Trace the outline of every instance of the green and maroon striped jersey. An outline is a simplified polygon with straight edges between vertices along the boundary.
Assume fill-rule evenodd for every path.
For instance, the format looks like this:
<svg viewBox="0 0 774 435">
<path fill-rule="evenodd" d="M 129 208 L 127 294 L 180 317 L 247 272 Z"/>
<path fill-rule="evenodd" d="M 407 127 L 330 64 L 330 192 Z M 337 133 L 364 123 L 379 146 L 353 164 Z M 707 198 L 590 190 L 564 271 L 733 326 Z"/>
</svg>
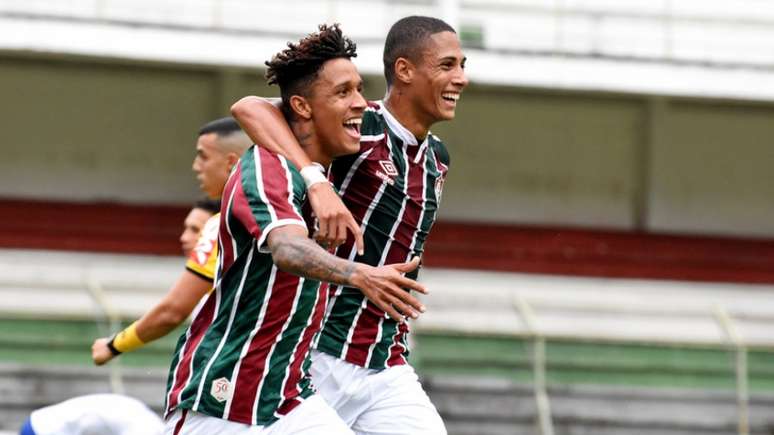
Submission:
<svg viewBox="0 0 774 435">
<path fill-rule="evenodd" d="M 268 425 L 292 410 L 313 393 L 308 374 L 310 344 L 320 325 L 327 300 L 327 286 L 277 270 L 266 244 L 266 237 L 272 229 L 289 224 L 306 226 L 301 211 L 305 195 L 305 185 L 298 171 L 282 157 L 254 146 L 246 152 L 232 173 L 224 189 L 219 237 L 220 252 L 214 289 L 187 331 L 179 340 L 168 379 L 165 410 L 167 415 L 177 409 L 188 409 L 211 416 L 251 425 Z"/>
<path fill-rule="evenodd" d="M 371 103 L 365 113 L 361 127 L 361 147 L 359 153 L 335 160 L 328 176 L 339 192 L 344 202 L 364 231 L 365 251 L 363 256 L 358 256 L 351 236 L 336 252 L 337 256 L 375 266 L 405 261 L 422 254 L 425 242 L 435 219 L 449 163 L 448 153 L 442 142 L 431 134 L 421 143 L 387 111 L 381 102 Z M 329 291 L 329 300 L 321 331 L 314 345 L 318 350 L 364 367 L 379 369 L 407 363 L 408 349 L 407 343 L 408 325 L 397 323 L 365 298 L 359 290 L 331 284 Z M 409 277 L 416 278 L 417 272 L 412 272 Z"/>
</svg>

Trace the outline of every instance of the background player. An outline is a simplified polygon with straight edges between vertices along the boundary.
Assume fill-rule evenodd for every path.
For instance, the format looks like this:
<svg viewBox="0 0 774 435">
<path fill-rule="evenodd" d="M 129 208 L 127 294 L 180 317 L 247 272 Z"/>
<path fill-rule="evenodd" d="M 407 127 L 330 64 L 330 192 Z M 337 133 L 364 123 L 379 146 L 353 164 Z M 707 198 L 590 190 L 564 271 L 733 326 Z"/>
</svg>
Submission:
<svg viewBox="0 0 774 435">
<path fill-rule="evenodd" d="M 102 365 L 121 353 L 135 350 L 150 342 L 166 335 L 185 321 L 199 302 L 212 288 L 217 256 L 217 234 L 219 222 L 219 212 L 207 221 L 199 235 L 197 242 L 189 254 L 185 269 L 161 301 L 152 308 L 137 321 L 111 338 L 97 338 L 92 345 L 92 357 L 95 364 Z M 208 122 L 200 129 L 196 145 L 196 155 L 192 167 L 200 183 L 200 187 L 212 200 L 220 198 L 230 171 L 246 148 L 252 144 L 233 118 L 227 117 Z"/>
<path fill-rule="evenodd" d="M 220 200 L 204 199 L 197 201 L 189 212 L 184 220 L 183 227 L 183 231 L 179 238 L 183 255 L 187 258 L 196 245 L 200 234 L 206 223 L 214 214 L 219 212 L 220 204 Z"/>
<path fill-rule="evenodd" d="M 335 251 L 337 256 L 374 265 L 406 260 L 422 253 L 424 243 L 434 221 L 449 163 L 449 155 L 443 143 L 429 132 L 430 126 L 439 121 L 453 119 L 458 99 L 468 82 L 464 72 L 465 59 L 457 35 L 449 25 L 435 18 L 411 16 L 397 21 L 387 35 L 383 56 L 387 86 L 385 101 L 371 104 L 364 114 L 360 154 L 338 159 L 332 165 L 329 176 L 363 233 L 366 255 L 358 255 L 355 241 L 351 237 Z M 393 320 L 398 315 L 392 307 L 384 309 L 371 304 L 356 290 L 343 286 L 332 286 L 329 305 L 313 352 L 312 377 L 318 390 L 356 432 L 372 434 L 445 434 L 443 422 L 419 383 L 413 369 L 408 365 L 407 324 Z M 232 107 L 232 113 L 255 142 L 285 155 L 299 167 L 307 167 L 310 162 L 273 105 L 257 97 L 246 97 Z M 319 238 L 336 246 L 344 242 L 350 222 L 339 220 L 320 224 Z M 309 195 L 320 193 L 324 207 L 326 216 L 345 216 L 344 212 L 329 212 L 339 208 L 334 194 L 324 182 Z M 394 307 L 401 313 L 412 317 L 417 313 L 398 303 Z M 326 203 L 332 197 L 334 205 Z"/>
<path fill-rule="evenodd" d="M 115 394 L 96 394 L 76 397 L 62 402 L 33 411 L 21 430 L 20 435 L 160 435 L 163 430 L 163 423 L 159 417 L 143 403 L 131 397 Z"/>
</svg>

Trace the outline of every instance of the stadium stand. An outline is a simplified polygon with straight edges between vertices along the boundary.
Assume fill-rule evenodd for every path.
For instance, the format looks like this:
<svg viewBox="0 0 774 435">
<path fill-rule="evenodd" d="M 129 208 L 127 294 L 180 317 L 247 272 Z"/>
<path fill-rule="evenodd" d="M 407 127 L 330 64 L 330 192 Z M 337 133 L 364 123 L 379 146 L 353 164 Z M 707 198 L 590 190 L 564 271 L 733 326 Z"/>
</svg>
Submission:
<svg viewBox="0 0 774 435">
<path fill-rule="evenodd" d="M 766 410 L 774 400 L 768 392 L 774 384 L 774 341 L 768 333 L 774 325 L 774 298 L 769 285 L 569 277 L 427 268 L 422 278 L 434 294 L 426 299 L 428 311 L 416 324 L 414 361 L 453 434 L 493 434 L 534 433 L 538 412 L 534 386 L 537 376 L 544 376 L 550 422 L 555 433 L 679 434 L 726 433 L 738 424 L 740 402 L 745 406 L 746 421 L 754 434 L 766 434 L 774 422 Z M 113 322 L 133 318 L 159 295 L 181 266 L 175 257 L 104 254 L 9 249 L 0 251 L 0 294 L 14 304 L 3 304 L 0 344 L 5 351 L 0 374 L 0 391 L 6 391 L 0 429 L 13 429 L 27 411 L 72 395 L 121 389 L 156 408 L 160 406 L 169 354 L 176 334 L 137 353 L 123 356 L 115 369 L 89 367 L 88 347 L 91 339 Z M 745 352 L 744 379 L 750 380 L 741 402 L 737 401 L 738 386 L 734 358 L 742 344 Z M 724 309 L 742 342 L 730 342 L 721 315 Z M 543 356 L 536 354 L 536 337 L 544 339 Z M 545 361 L 543 368 L 536 367 L 536 357 Z"/>
<path fill-rule="evenodd" d="M 429 389 L 448 421 L 464 420 L 460 427 L 450 424 L 450 433 L 514 433 L 512 428 L 526 425 L 522 433 L 534 433 L 536 414 L 558 433 L 675 434 L 728 433 L 745 426 L 753 433 L 768 434 L 774 425 L 769 409 L 774 378 L 774 341 L 770 333 L 774 324 L 774 300 L 771 285 L 758 285 L 547 276 L 435 269 L 425 271 L 423 281 L 438 292 L 425 299 L 429 310 L 416 323 L 417 365 L 428 378 Z M 481 378 L 483 366 L 488 374 L 510 379 L 512 383 L 491 383 Z M 526 381 L 534 386 L 532 401 L 519 383 Z M 453 376 L 469 375 L 466 381 L 454 380 Z M 508 396 L 503 402 L 496 397 Z"/>
<path fill-rule="evenodd" d="M 619 90 L 673 94 L 772 99 L 770 71 L 774 61 L 773 36 L 774 7 L 762 0 L 738 0 L 708 3 L 692 0 L 654 2 L 643 0 L 620 2 L 608 0 L 557 1 L 521 0 L 447 0 L 431 2 L 409 0 L 362 2 L 337 0 L 315 1 L 254 2 L 247 0 L 206 0 L 181 4 L 179 0 L 122 2 L 118 1 L 83 1 L 63 3 L 52 0 L 8 0 L 0 3 L 0 23 L 16 37 L 0 42 L 1 49 L 52 50 L 68 53 L 226 65 L 256 66 L 286 39 L 306 33 L 323 19 L 340 21 L 362 49 L 363 71 L 371 75 L 381 71 L 379 51 L 387 27 L 399 17 L 411 14 L 442 16 L 459 29 L 465 43 L 481 50 L 469 73 L 479 82 L 561 88 Z M 225 43 L 244 48 L 240 50 L 216 49 Z M 74 35 L 52 43 L 51 35 Z M 100 38 L 79 38 L 84 34 L 99 34 Z M 245 49 L 259 55 L 250 57 L 242 56 Z"/>
<path fill-rule="evenodd" d="M 553 434 L 637 435 L 688 435 L 737 433 L 737 419 L 734 393 L 718 391 L 699 391 L 691 389 L 574 385 L 561 387 L 549 388 L 553 418 Z M 497 379 L 465 378 L 432 378 L 424 380 L 426 387 L 447 423 L 450 435 L 533 435 L 537 433 L 535 420 L 536 406 L 529 386 Z M 772 393 L 754 396 L 750 403 L 750 434 L 770 435 L 774 427 L 770 413 L 774 400 Z"/>
<path fill-rule="evenodd" d="M 644 214 L 624 230 L 438 222 L 430 239 L 423 278 L 433 293 L 426 301 L 430 310 L 415 324 L 413 361 L 452 434 L 531 435 L 625 435 L 774 434 L 774 337 L 774 241 L 768 226 L 756 233 L 768 238 L 724 237 L 746 221 L 736 215 L 711 236 L 685 234 L 685 229 L 660 226 L 651 234 Z M 774 5 L 762 0 L 700 1 L 527 0 L 353 1 L 149 0 L 115 1 L 0 0 L 0 51 L 25 58 L 111 59 L 131 62 L 190 65 L 258 69 L 275 48 L 334 16 L 359 43 L 363 74 L 379 75 L 383 31 L 399 16 L 414 13 L 442 16 L 456 26 L 474 61 L 467 70 L 476 85 L 545 89 L 548 94 L 583 91 L 593 100 L 611 93 L 652 96 L 643 125 L 681 112 L 658 109 L 668 103 L 691 116 L 709 107 L 692 107 L 693 99 L 723 99 L 724 111 L 739 117 L 700 117 L 684 129 L 692 131 L 718 119 L 739 125 L 726 133 L 733 140 L 750 126 L 738 122 L 751 113 L 768 126 L 769 108 L 739 102 L 774 100 Z M 79 394 L 110 391 L 131 393 L 158 410 L 175 333 L 103 368 L 92 368 L 88 353 L 90 342 L 138 315 L 159 298 L 183 266 L 175 240 L 185 207 L 51 201 L 47 185 L 23 192 L 13 178 L 3 194 L 23 197 L 0 199 L 0 299 L 0 435 L 12 434 L 31 409 Z M 146 194 L 136 190 L 95 196 L 129 203 Z M 692 142 L 703 152 L 707 138 L 676 135 L 667 140 Z M 704 174 L 716 179 L 748 167 L 718 165 L 722 172 Z M 580 102 L 581 98 L 544 106 L 561 117 L 564 105 Z M 721 195 L 709 210 L 736 204 Z M 528 93 L 506 101 L 533 102 Z M 225 107 L 228 91 L 213 100 Z M 648 126 L 634 137 L 654 135 Z M 218 86 L 228 89 L 228 72 Z M 664 103 L 663 96 L 687 98 Z M 751 154 L 762 162 L 768 153 Z"/>
</svg>

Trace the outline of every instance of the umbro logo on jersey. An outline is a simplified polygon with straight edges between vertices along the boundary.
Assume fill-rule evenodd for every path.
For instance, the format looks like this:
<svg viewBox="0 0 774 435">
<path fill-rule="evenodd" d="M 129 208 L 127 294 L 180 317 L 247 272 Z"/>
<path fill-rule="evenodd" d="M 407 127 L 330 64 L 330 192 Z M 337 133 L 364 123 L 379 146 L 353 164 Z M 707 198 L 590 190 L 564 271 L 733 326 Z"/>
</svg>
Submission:
<svg viewBox="0 0 774 435">
<path fill-rule="evenodd" d="M 380 160 L 379 163 L 382 168 L 386 174 L 387 175 L 391 177 L 397 176 L 398 172 L 395 166 L 392 161 L 388 160 Z"/>
<path fill-rule="evenodd" d="M 379 178 L 391 185 L 395 184 L 393 177 L 397 176 L 398 172 L 395 166 L 392 161 L 388 160 L 380 160 L 379 163 L 382 169 L 383 170 L 376 170 L 375 175 Z"/>
</svg>

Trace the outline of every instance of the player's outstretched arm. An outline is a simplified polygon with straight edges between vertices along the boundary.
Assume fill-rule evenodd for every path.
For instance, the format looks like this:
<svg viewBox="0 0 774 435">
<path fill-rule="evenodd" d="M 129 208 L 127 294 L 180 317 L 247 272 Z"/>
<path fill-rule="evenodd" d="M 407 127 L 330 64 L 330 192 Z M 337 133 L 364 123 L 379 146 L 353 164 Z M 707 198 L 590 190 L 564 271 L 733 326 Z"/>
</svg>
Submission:
<svg viewBox="0 0 774 435">
<path fill-rule="evenodd" d="M 184 322 L 191 313 L 200 299 L 213 287 L 211 282 L 185 269 L 161 301 L 130 326 L 117 334 L 113 338 L 105 337 L 96 339 L 92 346 L 92 357 L 95 365 L 103 365 L 121 353 L 132 351 L 148 343 L 166 335 Z"/>
<path fill-rule="evenodd" d="M 242 128 L 254 143 L 271 151 L 286 157 L 298 168 L 302 168 L 302 174 L 311 174 L 305 177 L 310 203 L 319 223 L 319 229 L 314 238 L 327 246 L 335 247 L 345 242 L 347 229 L 353 234 L 358 252 L 362 255 L 364 248 L 362 232 L 359 226 L 332 187 L 315 168 L 293 134 L 280 110 L 274 102 L 257 96 L 246 96 L 232 105 L 231 112 Z M 281 100 L 276 100 L 277 104 L 281 104 Z M 319 178 L 308 178 L 313 175 Z"/>
<path fill-rule="evenodd" d="M 424 305 L 404 289 L 410 289 L 426 294 L 427 290 L 423 285 L 402 275 L 417 268 L 419 264 L 419 257 L 410 262 L 374 267 L 365 264 L 347 261 L 330 254 L 308 238 L 305 229 L 295 224 L 273 229 L 266 239 L 275 264 L 283 271 L 312 279 L 359 288 L 369 300 L 395 320 L 401 322 L 407 317 L 417 318 L 420 312 L 426 311 Z"/>
</svg>

